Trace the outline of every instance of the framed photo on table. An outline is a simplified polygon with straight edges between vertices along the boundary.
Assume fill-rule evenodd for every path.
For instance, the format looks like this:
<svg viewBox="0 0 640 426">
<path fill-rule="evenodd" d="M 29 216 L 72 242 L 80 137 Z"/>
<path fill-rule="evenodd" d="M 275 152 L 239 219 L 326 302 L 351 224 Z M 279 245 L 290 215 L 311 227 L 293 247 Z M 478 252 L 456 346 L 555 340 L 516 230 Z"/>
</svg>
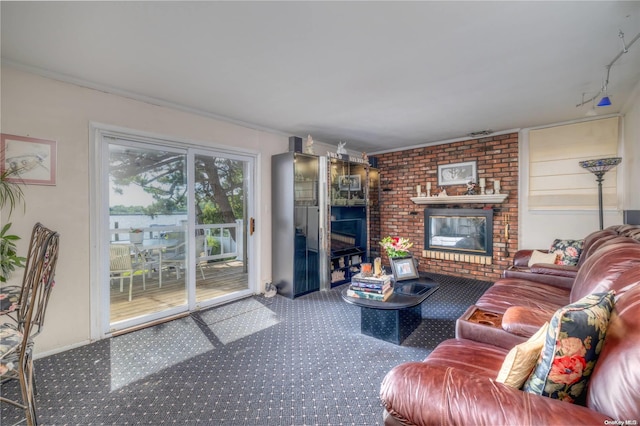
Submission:
<svg viewBox="0 0 640 426">
<path fill-rule="evenodd" d="M 438 186 L 457 185 L 464 185 L 471 181 L 476 182 L 477 170 L 477 161 L 471 161 L 469 162 L 465 162 L 442 165 L 438 165 Z"/>
<path fill-rule="evenodd" d="M 11 172 L 5 179 L 10 182 L 39 185 L 56 185 L 56 143 L 55 141 L 5 134 L 1 134 L 0 145 L 0 173 Z"/>
<path fill-rule="evenodd" d="M 410 257 L 396 258 L 391 258 L 390 260 L 393 273 L 396 282 L 405 280 L 414 279 L 418 279 L 419 275 L 415 264 L 414 259 L 411 255 Z"/>
</svg>

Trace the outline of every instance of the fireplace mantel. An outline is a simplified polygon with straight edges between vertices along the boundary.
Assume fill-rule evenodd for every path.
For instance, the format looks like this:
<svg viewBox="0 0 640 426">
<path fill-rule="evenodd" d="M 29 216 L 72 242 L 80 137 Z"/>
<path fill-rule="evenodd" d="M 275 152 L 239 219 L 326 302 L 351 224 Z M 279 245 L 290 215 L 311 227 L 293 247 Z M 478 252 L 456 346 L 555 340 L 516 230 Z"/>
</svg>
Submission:
<svg viewBox="0 0 640 426">
<path fill-rule="evenodd" d="M 500 193 L 502 194 L 480 195 L 442 196 L 421 197 L 412 197 L 411 201 L 418 205 L 437 204 L 462 204 L 466 203 L 470 204 L 475 203 L 503 203 L 509 193 Z"/>
</svg>

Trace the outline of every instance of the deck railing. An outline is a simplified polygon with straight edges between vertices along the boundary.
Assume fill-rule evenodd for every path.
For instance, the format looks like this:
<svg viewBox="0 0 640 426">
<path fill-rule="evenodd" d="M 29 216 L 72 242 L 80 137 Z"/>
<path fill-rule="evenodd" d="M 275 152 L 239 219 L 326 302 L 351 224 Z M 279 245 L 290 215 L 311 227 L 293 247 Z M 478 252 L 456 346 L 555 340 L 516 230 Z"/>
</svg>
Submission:
<svg viewBox="0 0 640 426">
<path fill-rule="evenodd" d="M 241 260 L 243 256 L 243 221 L 237 219 L 235 223 L 217 224 L 204 224 L 195 226 L 196 234 L 196 251 L 198 252 L 197 261 L 202 262 L 210 260 L 215 260 L 235 258 Z M 149 225 L 151 226 L 135 228 L 142 231 L 143 239 L 155 239 L 159 238 L 172 239 L 182 242 L 186 241 L 185 234 L 187 229 L 186 225 Z M 122 241 L 131 241 L 130 233 L 130 229 L 126 228 L 112 228 L 110 231 L 110 238 L 111 242 Z"/>
</svg>

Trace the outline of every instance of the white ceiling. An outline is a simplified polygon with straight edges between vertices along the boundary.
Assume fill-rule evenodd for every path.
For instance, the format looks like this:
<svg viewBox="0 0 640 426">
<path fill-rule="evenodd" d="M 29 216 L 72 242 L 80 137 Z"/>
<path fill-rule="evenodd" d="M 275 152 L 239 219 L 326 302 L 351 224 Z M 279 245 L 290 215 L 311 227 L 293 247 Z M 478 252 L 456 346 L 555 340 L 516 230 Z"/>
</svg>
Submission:
<svg viewBox="0 0 640 426">
<path fill-rule="evenodd" d="M 471 132 L 486 129 L 498 131 L 555 123 L 584 117 L 590 106 L 576 107 L 585 91 L 590 98 L 601 89 L 607 66 L 624 47 L 618 32 L 622 29 L 627 45 L 640 31 L 640 2 L 234 2 L 1 2 L 2 63 L 155 103 L 169 105 L 289 135 L 306 136 L 332 144 L 347 140 L 347 148 L 372 152 L 462 137 Z M 612 66 L 608 91 L 614 106 L 598 109 L 599 115 L 619 112 L 640 77 L 640 40 Z"/>
</svg>

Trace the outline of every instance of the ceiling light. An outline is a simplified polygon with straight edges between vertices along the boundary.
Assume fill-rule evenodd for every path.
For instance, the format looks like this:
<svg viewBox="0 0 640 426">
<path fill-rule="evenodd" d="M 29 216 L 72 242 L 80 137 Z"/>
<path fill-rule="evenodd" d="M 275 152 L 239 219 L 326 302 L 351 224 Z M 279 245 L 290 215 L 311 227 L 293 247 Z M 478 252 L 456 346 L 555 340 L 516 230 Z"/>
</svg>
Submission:
<svg viewBox="0 0 640 426">
<path fill-rule="evenodd" d="M 603 107 L 610 106 L 611 104 L 610 98 L 606 95 L 601 98 L 597 105 L 599 107 Z"/>
<path fill-rule="evenodd" d="M 483 136 L 487 136 L 493 133 L 493 131 L 491 130 L 480 130 L 482 131 L 477 131 L 469 133 L 466 135 L 472 138 L 475 138 Z"/>
</svg>

